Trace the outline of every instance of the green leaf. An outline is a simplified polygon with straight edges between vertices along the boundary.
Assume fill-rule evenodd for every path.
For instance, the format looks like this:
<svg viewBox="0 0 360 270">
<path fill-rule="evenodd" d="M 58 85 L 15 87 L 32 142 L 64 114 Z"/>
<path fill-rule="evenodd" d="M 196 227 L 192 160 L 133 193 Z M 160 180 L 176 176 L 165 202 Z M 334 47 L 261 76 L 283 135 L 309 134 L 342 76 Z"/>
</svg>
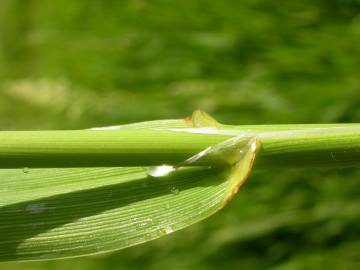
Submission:
<svg viewBox="0 0 360 270">
<path fill-rule="evenodd" d="M 223 126 L 202 111 L 196 111 L 190 119 L 154 121 L 80 131 L 4 131 L 0 133 L 0 260 L 39 260 L 81 256 L 121 249 L 157 238 L 193 224 L 215 213 L 230 201 L 247 178 L 250 172 L 261 143 L 261 147 L 256 164 L 258 168 L 287 167 L 317 167 L 321 166 L 342 167 L 360 165 L 360 124 L 245 126 Z M 141 166 L 156 166 L 150 168 Z"/>
<path fill-rule="evenodd" d="M 230 201 L 247 178 L 252 167 L 259 144 L 258 138 L 241 138 L 227 140 L 211 147 L 199 156 L 194 156 L 176 166 L 176 170 L 162 177 L 153 177 L 148 174 L 148 168 L 136 167 L 49 168 L 40 168 L 4 169 L 0 170 L 0 261 L 16 260 L 37 260 L 61 258 L 88 255 L 121 249 L 151 240 L 184 228 L 213 214 L 222 208 Z M 222 160 L 220 167 L 190 167 L 201 159 L 209 157 Z M 143 127 L 169 125 L 169 122 L 155 122 L 121 127 L 130 129 Z M 172 127 L 178 127 L 184 123 L 174 119 Z"/>
</svg>

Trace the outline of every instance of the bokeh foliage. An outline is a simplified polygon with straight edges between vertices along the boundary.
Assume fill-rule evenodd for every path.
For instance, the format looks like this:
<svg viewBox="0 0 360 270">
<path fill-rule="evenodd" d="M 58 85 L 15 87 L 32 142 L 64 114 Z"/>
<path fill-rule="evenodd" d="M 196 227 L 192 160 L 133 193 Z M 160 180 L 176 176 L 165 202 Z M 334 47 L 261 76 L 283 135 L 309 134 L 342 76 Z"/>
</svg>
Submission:
<svg viewBox="0 0 360 270">
<path fill-rule="evenodd" d="M 82 128 L 164 118 L 182 118 L 198 107 L 207 111 L 222 122 L 234 124 L 360 122 L 360 4 L 359 0 L 275 1 L 248 0 L 240 1 L 231 0 L 217 1 L 166 0 L 100 1 L 1 0 L 0 5 L 0 126 L 1 130 Z M 160 269 L 264 269 L 360 269 L 360 201 L 358 193 L 360 186 L 360 171 L 353 169 L 337 171 L 312 170 L 256 172 L 231 204 L 225 210 L 206 221 L 170 236 L 150 243 L 107 255 L 69 260 L 19 264 L 8 263 L 0 265 L 1 269 Z"/>
</svg>

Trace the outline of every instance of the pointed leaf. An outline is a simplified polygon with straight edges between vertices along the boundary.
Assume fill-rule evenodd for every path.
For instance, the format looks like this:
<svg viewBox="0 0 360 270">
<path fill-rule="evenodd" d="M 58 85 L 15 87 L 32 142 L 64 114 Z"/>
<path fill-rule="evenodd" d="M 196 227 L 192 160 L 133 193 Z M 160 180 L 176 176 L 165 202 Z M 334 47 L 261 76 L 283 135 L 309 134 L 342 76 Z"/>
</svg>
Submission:
<svg viewBox="0 0 360 270">
<path fill-rule="evenodd" d="M 232 144 L 233 151 L 241 153 L 236 160 L 231 159 L 231 165 L 216 168 L 202 167 L 183 167 L 163 177 L 152 177 L 147 174 L 147 169 L 139 167 L 79 168 L 19 169 L 4 169 L 0 171 L 0 260 L 38 260 L 80 256 L 120 249 L 148 241 L 184 228 L 213 214 L 226 205 L 237 191 L 239 187 L 246 179 L 251 169 L 259 143 L 255 137 L 244 143 Z M 219 151 L 232 145 L 223 144 L 223 147 L 214 147 Z M 229 149 L 224 153 L 230 153 Z"/>
</svg>

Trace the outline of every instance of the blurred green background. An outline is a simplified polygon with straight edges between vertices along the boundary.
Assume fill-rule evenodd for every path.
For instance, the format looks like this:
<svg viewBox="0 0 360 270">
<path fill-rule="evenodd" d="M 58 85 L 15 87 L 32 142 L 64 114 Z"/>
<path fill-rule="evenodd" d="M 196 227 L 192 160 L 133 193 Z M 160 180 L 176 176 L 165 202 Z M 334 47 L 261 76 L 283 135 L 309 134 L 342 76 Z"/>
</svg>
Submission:
<svg viewBox="0 0 360 270">
<path fill-rule="evenodd" d="M 243 0 L 200 1 L 195 0 L 69 1 L 31 0 L 0 0 L 0 130 L 42 129 L 76 129 L 157 119 L 182 118 L 197 108 L 203 109 L 223 123 L 238 124 L 360 122 L 360 0 L 277 1 Z M 56 261 L 21 263 L 0 263 L 1 270 L 34 269 L 201 269 L 360 269 L 360 171 L 355 169 L 339 170 L 319 170 L 256 171 L 233 202 L 217 215 L 187 229 L 149 243 L 105 255 Z"/>
</svg>

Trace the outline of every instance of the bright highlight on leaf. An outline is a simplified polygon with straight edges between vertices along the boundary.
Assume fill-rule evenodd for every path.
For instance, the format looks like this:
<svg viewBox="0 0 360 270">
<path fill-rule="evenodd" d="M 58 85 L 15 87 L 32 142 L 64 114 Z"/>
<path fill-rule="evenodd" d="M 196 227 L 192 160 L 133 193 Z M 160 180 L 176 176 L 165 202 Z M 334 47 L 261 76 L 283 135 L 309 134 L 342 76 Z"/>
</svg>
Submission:
<svg viewBox="0 0 360 270">
<path fill-rule="evenodd" d="M 150 168 L 142 167 L 94 167 L 72 168 L 15 168 L 0 170 L 0 260 L 40 260 L 80 256 L 105 252 L 124 248 L 151 240 L 184 228 L 213 214 L 222 208 L 231 200 L 250 173 L 260 142 L 256 137 L 242 136 L 231 138 L 207 147 L 198 153 L 177 164 L 155 166 Z M 193 119 L 184 121 L 154 122 L 115 127 L 121 129 L 185 127 L 192 126 L 201 127 L 215 123 L 204 113 L 195 111 Z M 106 129 L 98 128 L 93 132 L 105 132 Z"/>
</svg>

